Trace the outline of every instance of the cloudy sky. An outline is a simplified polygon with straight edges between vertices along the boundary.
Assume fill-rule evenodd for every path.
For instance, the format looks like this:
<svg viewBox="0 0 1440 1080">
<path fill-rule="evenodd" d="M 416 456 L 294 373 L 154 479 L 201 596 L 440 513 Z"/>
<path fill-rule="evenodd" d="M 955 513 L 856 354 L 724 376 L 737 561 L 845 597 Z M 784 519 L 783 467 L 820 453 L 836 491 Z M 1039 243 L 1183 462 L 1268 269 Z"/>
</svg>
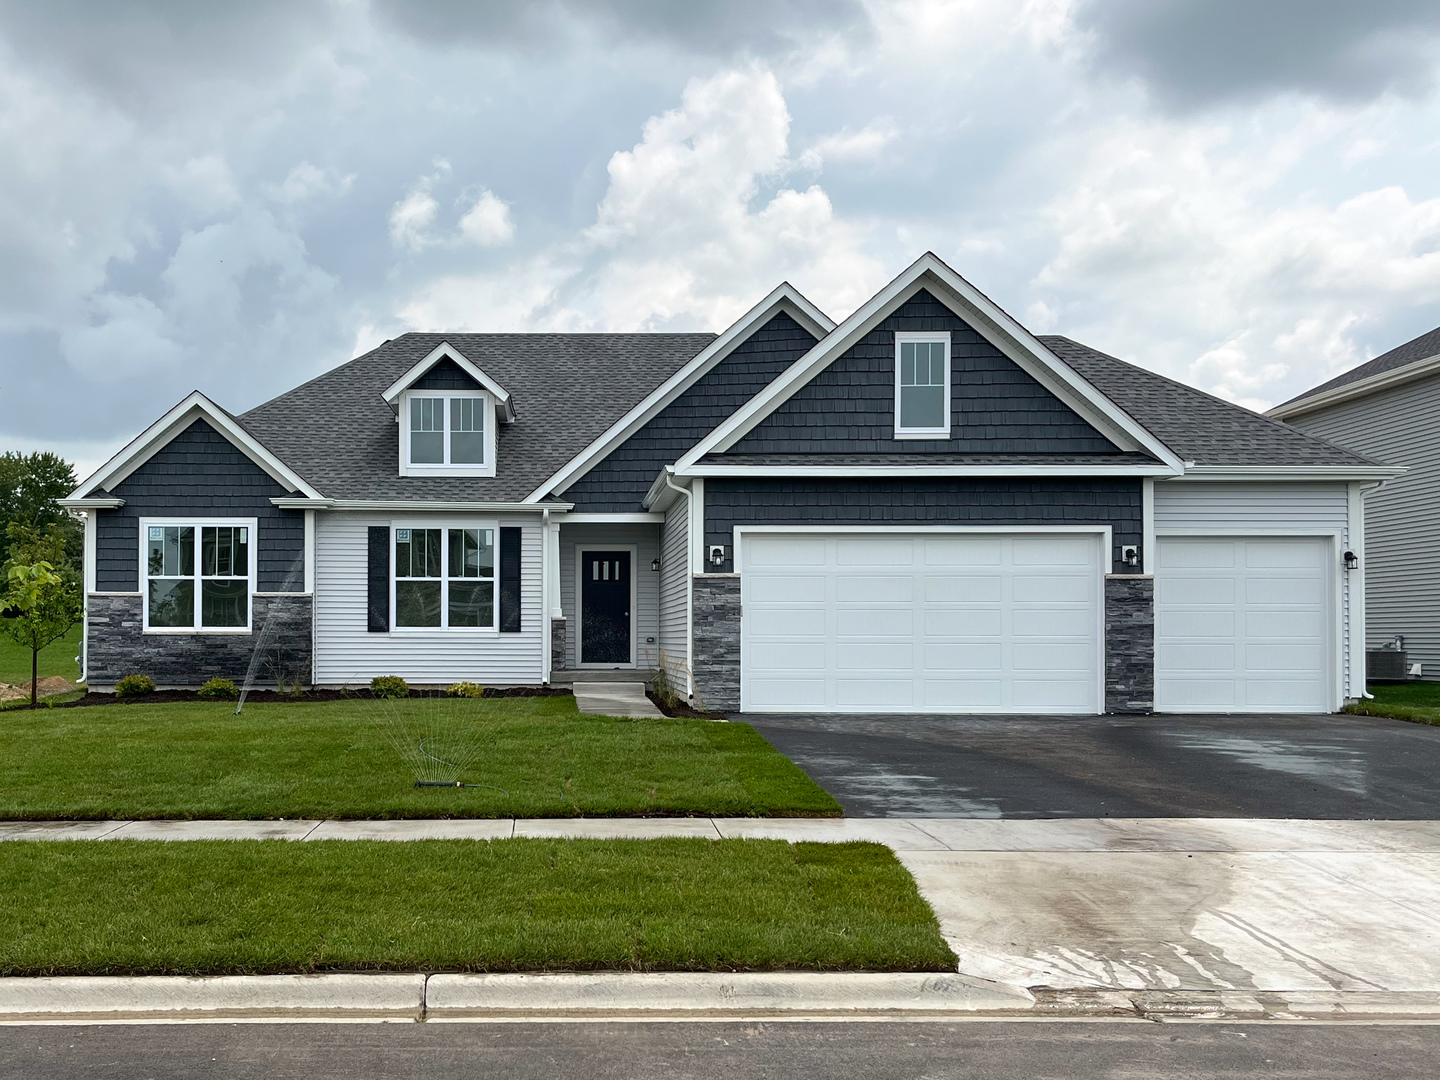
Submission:
<svg viewBox="0 0 1440 1080">
<path fill-rule="evenodd" d="M 837 318 L 930 248 L 1035 331 L 1061 333 L 1252 407 L 1268 406 L 1440 323 L 1440 5 L 1424 0 L 735 0 L 706 6 L 687 0 L 256 0 L 242 4 L 171 0 L 0 0 L 0 449 L 55 449 L 88 469 L 195 387 L 237 412 L 405 330 L 717 330 L 785 278 Z"/>
</svg>

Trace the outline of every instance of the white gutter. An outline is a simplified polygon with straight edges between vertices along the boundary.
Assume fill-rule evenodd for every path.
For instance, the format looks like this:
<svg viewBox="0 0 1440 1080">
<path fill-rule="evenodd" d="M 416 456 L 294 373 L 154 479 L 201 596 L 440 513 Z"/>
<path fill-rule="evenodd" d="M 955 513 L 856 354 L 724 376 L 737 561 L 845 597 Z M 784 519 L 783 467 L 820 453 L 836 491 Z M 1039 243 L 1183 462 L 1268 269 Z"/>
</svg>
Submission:
<svg viewBox="0 0 1440 1080">
<path fill-rule="evenodd" d="M 1277 406 L 1264 414 L 1274 419 L 1286 421 L 1356 398 L 1387 389 L 1440 372 L 1440 355 L 1435 355 L 1304 398 Z"/>
<path fill-rule="evenodd" d="M 521 512 L 534 513 L 547 509 L 562 512 L 573 509 L 574 503 L 555 502 L 544 504 L 517 502 L 494 502 L 480 501 L 383 499 L 375 500 L 349 499 L 314 499 L 287 496 L 271 498 L 270 502 L 278 508 L 306 510 L 409 511 Z"/>
</svg>

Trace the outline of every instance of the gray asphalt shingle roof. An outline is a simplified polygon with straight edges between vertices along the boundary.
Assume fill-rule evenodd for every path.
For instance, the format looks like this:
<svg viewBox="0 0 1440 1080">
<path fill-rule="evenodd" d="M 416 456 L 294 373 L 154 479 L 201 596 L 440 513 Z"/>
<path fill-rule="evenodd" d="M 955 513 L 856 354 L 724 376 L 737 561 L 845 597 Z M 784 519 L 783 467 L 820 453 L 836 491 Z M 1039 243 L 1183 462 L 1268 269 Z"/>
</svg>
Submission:
<svg viewBox="0 0 1440 1080">
<path fill-rule="evenodd" d="M 1267 466 L 1362 466 L 1375 464 L 1372 460 L 1343 449 L 1331 443 L 1194 388 L 1120 360 L 1062 336 L 1040 336 L 1040 341 L 1184 460 L 1203 465 Z"/>
<path fill-rule="evenodd" d="M 1440 355 L 1440 328 L 1436 328 L 1397 347 L 1328 381 L 1306 391 L 1284 403 L 1288 405 L 1330 390 L 1396 369 L 1414 362 Z"/>
<path fill-rule="evenodd" d="M 408 333 L 244 413 L 239 420 L 247 430 L 326 497 L 346 499 L 402 498 L 495 501 L 520 501 L 713 340 L 710 333 L 562 334 L 452 334 Z M 406 477 L 397 476 L 398 434 L 393 412 L 381 395 L 392 383 L 446 340 L 512 395 L 517 413 L 514 423 L 499 425 L 496 478 Z"/>
</svg>

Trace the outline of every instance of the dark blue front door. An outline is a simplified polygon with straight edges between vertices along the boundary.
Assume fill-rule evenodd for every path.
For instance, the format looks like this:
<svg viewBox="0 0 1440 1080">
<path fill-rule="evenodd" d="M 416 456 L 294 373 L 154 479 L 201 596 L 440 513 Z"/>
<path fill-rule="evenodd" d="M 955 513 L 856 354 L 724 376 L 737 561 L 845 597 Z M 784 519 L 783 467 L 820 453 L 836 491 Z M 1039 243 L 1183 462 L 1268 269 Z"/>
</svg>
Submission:
<svg viewBox="0 0 1440 1080">
<path fill-rule="evenodd" d="M 584 551 L 581 561 L 581 664 L 628 664 L 631 660 L 631 554 L 627 551 Z"/>
</svg>

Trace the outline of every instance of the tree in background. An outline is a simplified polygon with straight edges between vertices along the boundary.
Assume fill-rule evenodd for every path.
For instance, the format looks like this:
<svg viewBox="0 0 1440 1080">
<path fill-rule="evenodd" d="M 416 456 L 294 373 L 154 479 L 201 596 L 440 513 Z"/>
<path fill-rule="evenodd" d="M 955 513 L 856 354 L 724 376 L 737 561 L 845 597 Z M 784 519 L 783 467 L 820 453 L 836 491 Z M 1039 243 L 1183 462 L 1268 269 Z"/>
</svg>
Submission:
<svg viewBox="0 0 1440 1080">
<path fill-rule="evenodd" d="M 0 560 L 9 561 L 13 542 L 8 527 L 13 524 L 31 530 L 43 531 L 52 526 L 58 527 L 65 538 L 61 560 L 54 565 L 67 565 L 79 572 L 83 556 L 83 528 L 58 502 L 75 488 L 77 482 L 71 464 L 51 452 L 36 452 L 26 455 L 8 450 L 0 458 Z"/>
<path fill-rule="evenodd" d="M 61 523 L 52 522 L 42 529 L 11 523 L 6 531 L 9 555 L 4 565 L 4 585 L 3 608 L 0 612 L 0 632 L 32 652 L 31 706 L 38 703 L 38 655 L 42 649 L 65 636 L 82 619 L 83 603 L 80 575 L 68 561 L 66 532 Z"/>
</svg>

